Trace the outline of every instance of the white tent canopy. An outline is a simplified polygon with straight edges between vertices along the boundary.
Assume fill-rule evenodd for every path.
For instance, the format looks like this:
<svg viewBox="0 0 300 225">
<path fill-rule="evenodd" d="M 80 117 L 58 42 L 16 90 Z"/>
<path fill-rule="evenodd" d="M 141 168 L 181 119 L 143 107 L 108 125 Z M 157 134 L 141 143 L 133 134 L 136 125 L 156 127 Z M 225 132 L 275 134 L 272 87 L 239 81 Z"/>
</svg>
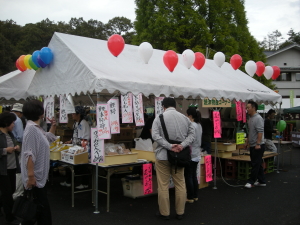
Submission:
<svg viewBox="0 0 300 225">
<path fill-rule="evenodd" d="M 49 48 L 53 51 L 54 58 L 50 65 L 43 69 L 39 69 L 35 74 L 25 94 L 31 96 L 44 96 L 66 94 L 74 95 L 84 93 L 101 93 L 105 92 L 114 93 L 118 91 L 122 94 L 129 92 L 135 94 L 142 93 L 146 96 L 153 95 L 158 96 L 162 95 L 179 97 L 178 96 L 197 98 L 225 98 L 245 101 L 251 99 L 258 102 L 271 103 L 281 102 L 281 96 L 241 71 L 233 69 L 230 64 L 226 63 L 220 68 L 211 60 L 207 60 L 203 68 L 199 71 L 194 68 L 188 69 L 183 64 L 182 56 L 178 53 L 179 63 L 172 74 L 165 66 L 163 62 L 163 56 L 166 51 L 155 50 L 148 64 L 145 64 L 138 54 L 138 46 L 126 45 L 123 51 L 118 57 L 114 57 L 109 51 L 107 47 L 107 41 L 76 36 L 59 33 L 55 33 L 52 38 L 49 44 Z M 7 98 L 20 98 L 20 96 L 0 96 Z"/>
</svg>

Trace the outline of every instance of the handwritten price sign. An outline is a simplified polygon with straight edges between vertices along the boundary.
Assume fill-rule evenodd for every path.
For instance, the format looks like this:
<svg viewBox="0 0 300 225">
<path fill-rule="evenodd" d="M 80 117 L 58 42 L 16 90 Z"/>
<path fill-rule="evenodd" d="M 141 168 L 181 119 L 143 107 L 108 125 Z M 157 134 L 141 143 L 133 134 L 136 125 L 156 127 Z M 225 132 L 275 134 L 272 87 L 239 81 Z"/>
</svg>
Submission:
<svg viewBox="0 0 300 225">
<path fill-rule="evenodd" d="M 162 100 L 163 102 L 164 97 L 156 97 L 155 100 L 155 116 L 158 116 L 164 112 L 163 109 L 162 104 Z"/>
<path fill-rule="evenodd" d="M 236 101 L 236 113 L 237 121 L 242 121 L 243 119 L 242 108 L 241 107 L 242 105 L 240 101 Z"/>
<path fill-rule="evenodd" d="M 44 107 L 46 115 L 46 118 L 50 118 L 55 117 L 54 110 L 54 98 L 50 96 L 51 97 L 47 97 L 44 102 Z M 51 123 L 48 119 L 47 122 L 47 123 Z"/>
<path fill-rule="evenodd" d="M 108 104 L 97 104 L 96 112 L 97 116 L 97 123 L 98 135 L 99 139 L 109 139 L 111 138 L 110 127 L 109 119 Z"/>
<path fill-rule="evenodd" d="M 91 128 L 91 163 L 104 163 L 105 161 L 104 144 L 104 140 L 99 139 L 98 136 L 98 132 L 97 128 Z"/>
<path fill-rule="evenodd" d="M 153 192 L 152 183 L 152 164 L 150 163 L 146 164 L 143 164 L 143 183 L 144 191 L 144 195 L 151 194 Z"/>
<path fill-rule="evenodd" d="M 136 96 L 134 94 L 133 99 L 134 113 L 136 126 L 144 126 L 145 123 L 144 122 L 143 105 L 142 95 L 141 93 Z"/>
<path fill-rule="evenodd" d="M 128 93 L 126 94 L 121 96 L 121 100 L 122 118 L 122 123 L 133 123 L 133 119 L 132 104 L 132 93 Z"/>
<path fill-rule="evenodd" d="M 213 116 L 214 132 L 214 138 L 221 138 L 221 122 L 220 115 L 219 111 L 213 111 Z"/>
<path fill-rule="evenodd" d="M 212 177 L 212 166 L 211 159 L 211 155 L 207 155 L 209 156 L 205 156 L 205 164 L 206 178 L 206 182 L 208 182 L 213 180 Z"/>
<path fill-rule="evenodd" d="M 244 137 L 245 133 L 241 132 L 242 133 L 236 133 L 236 144 L 238 145 L 246 143 L 245 142 L 245 138 Z"/>
<path fill-rule="evenodd" d="M 60 95 L 60 111 L 59 122 L 62 123 L 68 123 L 68 118 L 66 110 L 66 102 L 68 101 L 66 97 L 64 95 Z"/>
<path fill-rule="evenodd" d="M 119 100 L 118 98 L 116 99 L 110 99 L 108 102 L 109 107 L 110 123 L 111 133 L 114 134 L 120 133 L 119 113 Z"/>
<path fill-rule="evenodd" d="M 242 113 L 243 123 L 246 123 L 246 103 L 244 102 L 241 103 L 241 107 Z"/>
</svg>

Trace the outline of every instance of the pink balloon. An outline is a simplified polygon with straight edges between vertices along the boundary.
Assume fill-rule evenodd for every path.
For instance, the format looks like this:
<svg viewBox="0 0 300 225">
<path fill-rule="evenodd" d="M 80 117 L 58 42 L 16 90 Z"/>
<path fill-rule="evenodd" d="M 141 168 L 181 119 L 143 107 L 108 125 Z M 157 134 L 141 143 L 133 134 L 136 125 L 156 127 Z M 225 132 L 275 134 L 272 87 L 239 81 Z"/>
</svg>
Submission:
<svg viewBox="0 0 300 225">
<path fill-rule="evenodd" d="M 256 61 L 257 68 L 256 73 L 259 77 L 263 75 L 261 74 L 263 74 L 265 70 L 265 66 L 263 62 L 259 61 L 257 63 Z"/>
<path fill-rule="evenodd" d="M 116 57 L 123 51 L 125 45 L 125 41 L 124 41 L 123 37 L 117 34 L 113 34 L 115 35 L 110 36 L 107 43 L 109 51 Z"/>
<path fill-rule="evenodd" d="M 280 68 L 277 66 L 272 66 L 274 73 L 273 71 L 272 79 L 275 80 L 280 76 Z"/>
<path fill-rule="evenodd" d="M 230 63 L 234 70 L 237 70 L 242 64 L 242 57 L 240 55 L 236 54 L 232 56 L 230 60 Z"/>
<path fill-rule="evenodd" d="M 197 70 L 199 70 L 204 66 L 205 62 L 205 60 L 206 60 L 204 55 L 202 53 L 198 52 L 196 52 L 195 55 L 195 61 L 193 65 Z"/>
<path fill-rule="evenodd" d="M 165 65 L 169 70 L 171 72 L 173 72 L 178 62 L 178 56 L 174 51 L 170 50 L 169 50 L 164 54 L 163 59 L 163 61 Z"/>
</svg>

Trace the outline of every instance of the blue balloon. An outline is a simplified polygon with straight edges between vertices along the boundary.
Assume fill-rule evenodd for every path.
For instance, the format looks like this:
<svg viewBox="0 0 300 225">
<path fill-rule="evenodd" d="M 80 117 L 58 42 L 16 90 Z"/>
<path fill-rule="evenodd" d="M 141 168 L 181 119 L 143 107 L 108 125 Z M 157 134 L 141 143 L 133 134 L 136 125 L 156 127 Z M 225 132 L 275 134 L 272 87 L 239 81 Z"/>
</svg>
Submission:
<svg viewBox="0 0 300 225">
<path fill-rule="evenodd" d="M 46 47 L 43 47 L 40 51 L 40 57 L 43 62 L 48 65 L 52 60 L 53 58 L 53 54 L 50 48 Z"/>
<path fill-rule="evenodd" d="M 41 67 L 38 62 L 38 57 L 40 53 L 40 51 L 34 51 L 32 55 L 32 60 L 35 65 L 39 68 Z"/>
</svg>

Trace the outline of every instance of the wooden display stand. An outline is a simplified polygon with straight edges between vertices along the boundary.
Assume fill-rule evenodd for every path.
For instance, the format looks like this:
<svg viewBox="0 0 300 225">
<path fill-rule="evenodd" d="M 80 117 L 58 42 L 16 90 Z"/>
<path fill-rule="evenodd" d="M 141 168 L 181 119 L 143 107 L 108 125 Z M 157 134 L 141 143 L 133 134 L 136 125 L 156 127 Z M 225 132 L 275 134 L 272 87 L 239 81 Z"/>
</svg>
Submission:
<svg viewBox="0 0 300 225">
<path fill-rule="evenodd" d="M 155 162 L 156 160 L 155 156 L 155 152 L 146 151 L 142 150 L 137 150 L 133 148 L 131 150 L 133 153 L 137 153 L 138 154 L 137 158 L 138 156 L 138 159 L 146 159 L 148 161 Z"/>
<path fill-rule="evenodd" d="M 130 153 L 132 154 L 115 155 L 106 155 L 105 158 L 105 162 L 102 164 L 100 165 L 107 166 L 112 165 L 116 165 L 130 163 L 137 162 L 138 157 L 138 153 Z"/>
</svg>

